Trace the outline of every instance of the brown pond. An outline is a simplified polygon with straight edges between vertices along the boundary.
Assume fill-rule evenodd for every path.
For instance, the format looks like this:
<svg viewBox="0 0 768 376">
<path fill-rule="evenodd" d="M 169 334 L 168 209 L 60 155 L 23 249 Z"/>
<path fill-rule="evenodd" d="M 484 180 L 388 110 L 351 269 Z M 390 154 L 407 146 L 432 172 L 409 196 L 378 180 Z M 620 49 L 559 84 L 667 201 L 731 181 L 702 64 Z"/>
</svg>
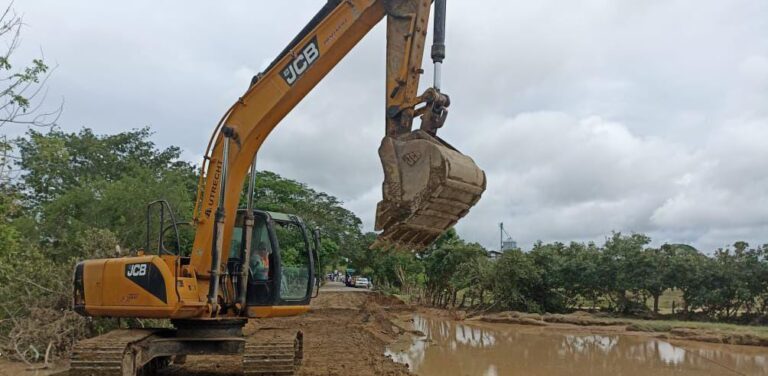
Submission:
<svg viewBox="0 0 768 376">
<path fill-rule="evenodd" d="M 386 353 L 396 361 L 408 364 L 411 370 L 421 376 L 467 375 L 491 376 L 502 375 L 610 375 L 623 376 L 646 375 L 768 375 L 768 349 L 759 347 L 721 345 L 684 341 L 667 341 L 645 336 L 614 334 L 597 334 L 580 331 L 564 332 L 562 328 L 491 324 L 468 325 L 447 320 L 414 316 L 413 328 L 426 334 L 392 346 Z"/>
</svg>

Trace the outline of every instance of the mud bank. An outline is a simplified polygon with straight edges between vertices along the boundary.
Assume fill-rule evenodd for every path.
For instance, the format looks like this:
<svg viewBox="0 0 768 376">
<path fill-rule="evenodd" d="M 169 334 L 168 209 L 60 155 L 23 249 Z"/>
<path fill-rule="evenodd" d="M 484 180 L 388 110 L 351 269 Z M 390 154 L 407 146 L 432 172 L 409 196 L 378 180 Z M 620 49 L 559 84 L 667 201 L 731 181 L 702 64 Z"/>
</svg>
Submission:
<svg viewBox="0 0 768 376">
<path fill-rule="evenodd" d="M 664 339 L 672 339 L 735 345 L 760 346 L 768 347 L 768 336 L 762 328 L 709 323 L 630 319 L 602 317 L 585 312 L 577 312 L 570 314 L 546 314 L 542 315 L 510 311 L 487 314 L 464 319 L 468 322 L 482 322 L 500 324 L 543 326 L 568 330 L 602 332 L 619 332 L 630 335 L 649 335 Z M 461 313 L 453 316 L 462 317 Z"/>
</svg>

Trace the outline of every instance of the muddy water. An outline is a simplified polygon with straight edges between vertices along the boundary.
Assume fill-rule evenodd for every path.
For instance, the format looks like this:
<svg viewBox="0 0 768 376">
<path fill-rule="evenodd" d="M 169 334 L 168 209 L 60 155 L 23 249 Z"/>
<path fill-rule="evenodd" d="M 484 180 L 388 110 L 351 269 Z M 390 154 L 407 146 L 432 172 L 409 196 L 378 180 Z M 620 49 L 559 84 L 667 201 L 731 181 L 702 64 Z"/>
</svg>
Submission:
<svg viewBox="0 0 768 376">
<path fill-rule="evenodd" d="M 500 324 L 488 324 L 468 325 L 445 320 L 415 316 L 413 327 L 426 335 L 392 346 L 386 353 L 397 361 L 408 364 L 411 370 L 422 376 L 471 375 L 493 376 L 500 375 L 612 375 L 623 376 L 646 375 L 768 375 L 768 349 L 756 347 L 720 345 L 683 341 L 670 342 L 649 337 L 617 334 L 592 334 L 576 331 L 568 333 L 560 329 Z"/>
</svg>

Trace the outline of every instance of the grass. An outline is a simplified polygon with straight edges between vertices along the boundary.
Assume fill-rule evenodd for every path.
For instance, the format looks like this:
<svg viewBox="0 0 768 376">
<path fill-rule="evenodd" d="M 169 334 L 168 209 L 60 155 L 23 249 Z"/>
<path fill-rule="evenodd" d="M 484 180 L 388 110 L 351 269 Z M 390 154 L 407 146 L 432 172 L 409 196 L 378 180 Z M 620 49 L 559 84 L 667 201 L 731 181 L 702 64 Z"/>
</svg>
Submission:
<svg viewBox="0 0 768 376">
<path fill-rule="evenodd" d="M 631 320 L 635 322 L 627 326 L 627 331 L 638 331 L 664 333 L 668 333 L 673 338 L 716 343 L 723 343 L 741 345 L 763 346 L 768 348 L 768 328 L 764 327 L 736 325 L 732 324 L 698 322 L 682 321 L 633 320 Z"/>
<path fill-rule="evenodd" d="M 513 312 L 515 317 L 527 318 L 531 318 L 551 323 L 564 323 L 584 326 L 625 325 L 631 327 L 633 331 L 656 332 L 668 332 L 674 329 L 691 329 L 700 331 L 735 334 L 749 334 L 768 339 L 768 326 L 752 326 L 724 323 L 672 320 L 652 320 L 618 317 L 600 317 L 590 314 L 585 313 L 567 314 L 552 314 L 540 315 L 517 312 Z M 512 314 L 507 311 L 506 315 Z"/>
<path fill-rule="evenodd" d="M 751 334 L 768 339 L 768 327 L 762 326 L 752 326 L 732 324 L 688 321 L 668 320 L 650 320 L 628 319 L 621 319 L 619 320 L 631 322 L 635 329 L 642 331 L 655 332 L 667 332 L 675 328 L 681 328 L 720 332 L 724 332 L 742 334 Z"/>
<path fill-rule="evenodd" d="M 666 289 L 659 298 L 659 314 L 672 314 L 673 301 L 674 302 L 676 311 L 682 310 L 683 299 L 681 290 Z M 577 305 L 582 309 L 588 309 L 592 306 L 592 302 L 587 300 L 579 299 Z M 602 299 L 601 299 L 596 308 L 607 308 L 608 302 Z M 653 305 L 653 299 L 649 297 L 645 303 L 647 308 L 652 309 Z"/>
<path fill-rule="evenodd" d="M 768 347 L 768 327 L 762 326 L 750 326 L 733 324 L 671 320 L 647 320 L 627 318 L 596 317 L 592 315 L 583 313 L 562 315 L 543 315 L 544 322 L 572 324 L 587 327 L 613 325 L 625 327 L 627 331 L 641 332 L 660 333 L 671 338 L 717 343 L 722 343 L 742 345 L 764 346 Z"/>
</svg>

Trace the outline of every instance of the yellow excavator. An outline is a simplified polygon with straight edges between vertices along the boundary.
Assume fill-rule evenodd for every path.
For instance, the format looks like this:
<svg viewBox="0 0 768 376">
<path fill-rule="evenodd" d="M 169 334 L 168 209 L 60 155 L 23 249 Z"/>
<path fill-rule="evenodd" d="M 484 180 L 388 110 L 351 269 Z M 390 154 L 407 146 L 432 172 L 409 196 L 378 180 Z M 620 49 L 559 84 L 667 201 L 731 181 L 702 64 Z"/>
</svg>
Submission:
<svg viewBox="0 0 768 376">
<path fill-rule="evenodd" d="M 387 18 L 386 93 L 386 133 L 378 152 L 384 169 L 383 198 L 378 204 L 375 227 L 380 232 L 376 245 L 412 250 L 428 246 L 469 211 L 486 189 L 485 173 L 468 157 L 438 137 L 437 130 L 444 125 L 450 100 L 441 90 L 441 66 L 444 58 L 446 0 L 435 0 L 434 42 L 431 53 L 435 66 L 434 86 L 418 93 L 432 0 L 330 0 L 266 69 L 254 77 L 247 91 L 228 110 L 217 125 L 207 147 L 201 169 L 193 222 L 195 234 L 191 249 L 180 249 L 179 223 L 167 201 L 157 201 L 147 206 L 147 236 L 145 248 L 132 257 L 80 261 L 74 272 L 74 311 L 89 317 L 144 318 L 169 319 L 173 327 L 164 329 L 122 329 L 79 342 L 72 351 L 71 368 L 76 375 L 100 374 L 133 375 L 150 374 L 173 363 L 183 363 L 187 355 L 243 355 L 243 373 L 257 375 L 293 375 L 303 356 L 303 333 L 263 330 L 245 339 L 242 330 L 248 319 L 298 315 L 308 311 L 310 301 L 320 289 L 315 274 L 320 241 L 318 231 L 309 231 L 302 219 L 294 215 L 257 210 L 253 205 L 256 154 L 269 134 L 319 81 L 379 22 Z M 248 178 L 245 208 L 240 208 L 240 196 Z M 413 120 L 420 117 L 420 128 L 413 130 Z"/>
</svg>

